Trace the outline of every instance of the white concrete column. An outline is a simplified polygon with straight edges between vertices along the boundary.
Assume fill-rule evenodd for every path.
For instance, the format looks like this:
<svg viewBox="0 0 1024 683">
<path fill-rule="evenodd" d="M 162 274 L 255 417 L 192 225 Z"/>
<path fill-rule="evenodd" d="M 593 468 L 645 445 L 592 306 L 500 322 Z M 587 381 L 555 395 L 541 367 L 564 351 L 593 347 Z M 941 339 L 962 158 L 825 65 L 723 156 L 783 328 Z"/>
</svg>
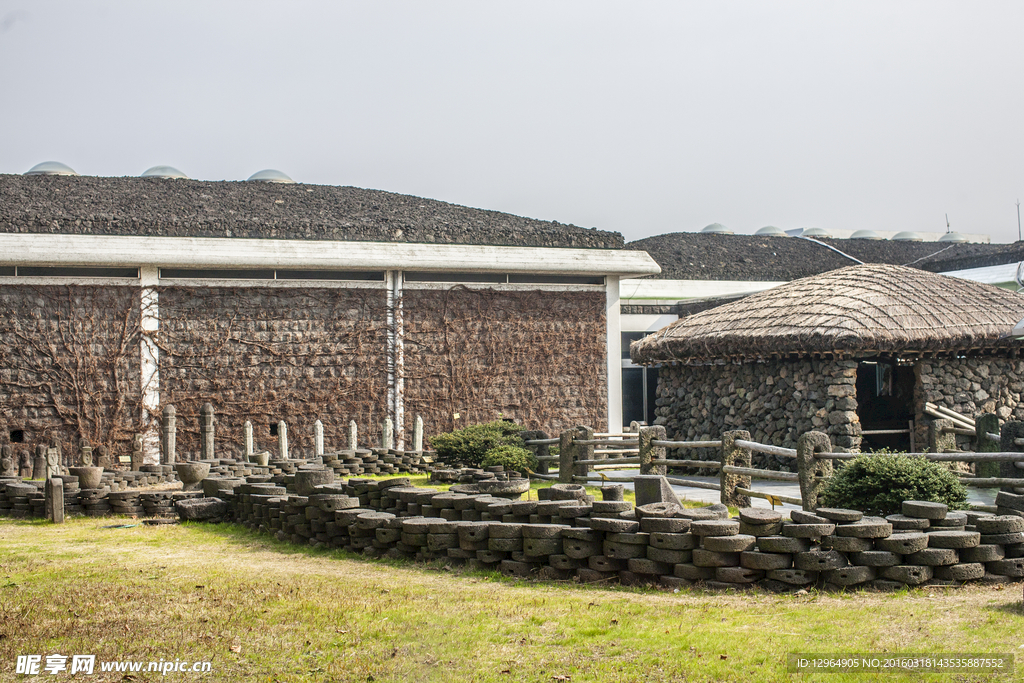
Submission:
<svg viewBox="0 0 1024 683">
<path fill-rule="evenodd" d="M 155 339 L 159 329 L 159 312 L 157 287 L 159 278 L 159 269 L 155 266 L 141 266 L 140 271 L 140 326 L 141 382 L 142 402 L 141 427 L 143 463 L 148 464 L 160 464 L 160 426 L 158 417 L 160 413 L 159 350 Z"/>
<path fill-rule="evenodd" d="M 388 351 L 387 358 L 388 380 L 388 415 L 394 426 L 395 449 L 404 450 L 404 305 L 403 301 L 404 279 L 403 272 L 399 270 L 387 271 L 387 307 Z"/>
<path fill-rule="evenodd" d="M 618 433 L 622 427 L 622 383 L 621 350 L 620 296 L 619 277 L 614 275 L 606 275 L 606 330 L 607 388 L 608 392 L 607 403 L 607 432 Z"/>
</svg>

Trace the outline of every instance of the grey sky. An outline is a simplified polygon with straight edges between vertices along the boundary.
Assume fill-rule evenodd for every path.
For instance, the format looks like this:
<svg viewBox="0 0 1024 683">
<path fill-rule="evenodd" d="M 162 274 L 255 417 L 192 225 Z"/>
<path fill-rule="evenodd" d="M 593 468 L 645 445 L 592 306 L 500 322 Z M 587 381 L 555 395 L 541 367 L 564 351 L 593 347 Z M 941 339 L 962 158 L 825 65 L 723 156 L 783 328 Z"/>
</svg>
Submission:
<svg viewBox="0 0 1024 683">
<path fill-rule="evenodd" d="M 996 242 L 1017 239 L 1015 200 L 1024 194 L 1024 3 L 1004 2 L 437 2 L 66 2 L 0 0 L 0 173 L 21 173 L 40 161 L 55 159 L 89 175 L 136 175 L 154 164 L 172 164 L 196 179 L 239 179 L 271 166 L 302 182 L 369 187 L 620 232 L 629 240 L 667 232 L 694 231 L 715 220 L 747 234 L 762 226 L 945 230 L 945 212 L 957 231 L 990 233 Z"/>
</svg>

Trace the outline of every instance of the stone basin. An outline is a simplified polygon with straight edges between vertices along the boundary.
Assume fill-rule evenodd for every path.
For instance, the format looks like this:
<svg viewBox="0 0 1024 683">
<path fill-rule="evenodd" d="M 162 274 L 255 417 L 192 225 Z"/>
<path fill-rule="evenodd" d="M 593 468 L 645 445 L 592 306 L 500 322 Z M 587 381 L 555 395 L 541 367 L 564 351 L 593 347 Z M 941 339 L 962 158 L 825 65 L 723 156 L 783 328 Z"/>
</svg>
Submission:
<svg viewBox="0 0 1024 683">
<path fill-rule="evenodd" d="M 325 468 L 314 470 L 300 470 L 295 473 L 294 478 L 296 493 L 301 496 L 307 496 L 312 495 L 318 492 L 316 487 L 320 485 L 333 483 L 334 479 L 334 473 L 333 469 Z"/>
<path fill-rule="evenodd" d="M 100 487 L 100 483 L 103 471 L 103 467 L 96 467 L 82 466 L 80 467 L 69 467 L 69 473 L 74 476 L 78 476 L 79 487 L 82 489 L 96 489 Z"/>
<path fill-rule="evenodd" d="M 199 490 L 201 481 L 209 475 L 210 469 L 210 463 L 195 462 L 175 463 L 175 470 L 179 479 L 183 485 L 183 490 L 188 491 Z"/>
</svg>

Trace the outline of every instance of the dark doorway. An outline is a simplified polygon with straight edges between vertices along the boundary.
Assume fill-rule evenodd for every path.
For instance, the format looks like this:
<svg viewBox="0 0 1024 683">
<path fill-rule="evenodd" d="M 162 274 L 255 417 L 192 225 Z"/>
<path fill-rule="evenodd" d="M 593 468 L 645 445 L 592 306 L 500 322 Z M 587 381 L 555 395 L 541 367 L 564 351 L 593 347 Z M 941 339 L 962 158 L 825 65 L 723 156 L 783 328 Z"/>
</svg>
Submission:
<svg viewBox="0 0 1024 683">
<path fill-rule="evenodd" d="M 650 334 L 650 332 L 622 332 L 622 408 L 623 428 L 635 421 L 649 425 L 653 424 L 656 396 L 658 369 L 654 367 L 639 366 L 632 363 L 629 354 L 629 344 Z"/>
<path fill-rule="evenodd" d="M 889 359 L 869 359 L 858 363 L 856 390 L 857 411 L 864 434 L 862 438 L 862 451 L 877 450 L 884 448 L 896 451 L 912 451 L 910 422 L 913 418 L 914 366 Z M 886 434 L 870 434 L 878 431 L 899 432 Z"/>
</svg>

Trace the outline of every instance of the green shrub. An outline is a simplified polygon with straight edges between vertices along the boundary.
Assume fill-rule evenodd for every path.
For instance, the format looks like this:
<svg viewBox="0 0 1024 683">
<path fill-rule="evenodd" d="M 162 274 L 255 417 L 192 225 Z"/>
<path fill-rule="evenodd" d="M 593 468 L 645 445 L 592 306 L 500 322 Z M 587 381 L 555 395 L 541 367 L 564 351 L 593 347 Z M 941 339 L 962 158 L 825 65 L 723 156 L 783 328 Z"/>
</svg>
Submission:
<svg viewBox="0 0 1024 683">
<path fill-rule="evenodd" d="M 886 515 L 900 513 L 902 501 L 915 500 L 946 503 L 951 509 L 966 508 L 967 492 L 955 474 L 941 464 L 922 457 L 897 453 L 879 452 L 860 456 L 846 463 L 831 477 L 819 498 L 821 506 L 854 509 L 873 515 Z"/>
<path fill-rule="evenodd" d="M 430 443 L 440 459 L 450 465 L 479 467 L 488 451 L 501 446 L 523 446 L 523 442 L 519 435 L 523 428 L 512 422 L 502 420 L 488 423 L 472 425 L 451 432 L 437 435 L 430 438 Z"/>
<path fill-rule="evenodd" d="M 524 447 L 518 446 L 505 445 L 494 448 L 487 452 L 481 462 L 482 467 L 488 467 L 502 465 L 506 471 L 517 471 L 522 472 L 527 469 L 533 470 L 537 469 L 538 462 L 533 453 Z"/>
</svg>

